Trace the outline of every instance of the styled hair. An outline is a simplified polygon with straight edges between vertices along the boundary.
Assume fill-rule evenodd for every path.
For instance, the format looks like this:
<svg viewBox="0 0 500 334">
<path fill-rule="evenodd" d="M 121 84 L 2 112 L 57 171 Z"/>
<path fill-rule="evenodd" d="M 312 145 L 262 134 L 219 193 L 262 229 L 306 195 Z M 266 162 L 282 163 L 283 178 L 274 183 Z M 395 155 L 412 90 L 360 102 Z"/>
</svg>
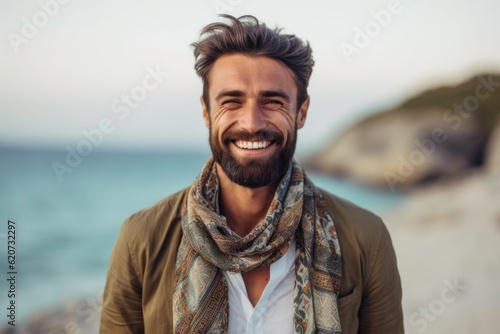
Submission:
<svg viewBox="0 0 500 334">
<path fill-rule="evenodd" d="M 270 29 L 255 17 L 250 15 L 243 16 L 236 18 L 230 15 L 224 14 L 220 16 L 230 20 L 229 24 L 218 22 L 205 26 L 200 33 L 200 40 L 192 44 L 194 50 L 195 64 L 194 68 L 203 81 L 203 99 L 207 107 L 210 108 L 208 95 L 209 85 L 208 81 L 211 68 L 217 59 L 221 56 L 231 54 L 242 54 L 250 56 L 266 56 L 281 62 L 293 72 L 298 91 L 297 101 L 299 109 L 308 96 L 307 91 L 308 84 L 314 64 L 312 53 L 309 43 L 305 43 L 294 35 L 281 34 L 281 28 Z"/>
</svg>

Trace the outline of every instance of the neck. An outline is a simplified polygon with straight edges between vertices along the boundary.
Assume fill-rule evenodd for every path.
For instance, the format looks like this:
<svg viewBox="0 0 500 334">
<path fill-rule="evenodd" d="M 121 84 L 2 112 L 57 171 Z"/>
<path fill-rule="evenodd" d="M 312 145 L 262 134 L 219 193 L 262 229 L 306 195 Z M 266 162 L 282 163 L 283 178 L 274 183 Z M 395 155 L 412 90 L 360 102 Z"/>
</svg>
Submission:
<svg viewBox="0 0 500 334">
<path fill-rule="evenodd" d="M 278 184 L 254 188 L 246 188 L 231 181 L 223 171 L 221 167 L 217 164 L 216 166 L 220 184 L 219 193 L 219 201 L 221 213 L 226 217 L 227 223 L 230 229 L 241 237 L 245 236 L 251 232 L 266 215 L 275 193 Z"/>
</svg>

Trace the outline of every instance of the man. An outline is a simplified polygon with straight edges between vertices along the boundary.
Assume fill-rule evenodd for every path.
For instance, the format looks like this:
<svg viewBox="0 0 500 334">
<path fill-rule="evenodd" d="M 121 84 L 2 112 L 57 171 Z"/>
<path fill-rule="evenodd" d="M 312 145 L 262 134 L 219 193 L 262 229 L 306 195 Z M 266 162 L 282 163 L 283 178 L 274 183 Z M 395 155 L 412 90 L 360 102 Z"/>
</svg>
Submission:
<svg viewBox="0 0 500 334">
<path fill-rule="evenodd" d="M 307 87 L 314 63 L 310 47 L 294 36 L 271 30 L 252 16 L 237 18 L 225 14 L 230 23 L 214 23 L 204 28 L 201 40 L 194 44 L 195 68 L 203 82 L 202 108 L 213 155 L 193 185 L 130 217 L 123 225 L 111 258 L 105 292 L 100 333 L 403 333 L 400 281 L 394 252 L 388 232 L 378 217 L 314 186 L 298 162 L 293 159 L 298 130 L 304 126 L 309 106 Z"/>
</svg>

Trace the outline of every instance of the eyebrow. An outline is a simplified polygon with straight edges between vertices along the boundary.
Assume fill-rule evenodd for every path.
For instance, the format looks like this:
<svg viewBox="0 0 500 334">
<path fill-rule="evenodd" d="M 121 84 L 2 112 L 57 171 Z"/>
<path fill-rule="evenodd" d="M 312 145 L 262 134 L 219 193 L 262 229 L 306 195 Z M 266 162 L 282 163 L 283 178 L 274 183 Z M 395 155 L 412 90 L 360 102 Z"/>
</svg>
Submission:
<svg viewBox="0 0 500 334">
<path fill-rule="evenodd" d="M 244 93 L 242 91 L 238 90 L 228 90 L 230 91 L 225 90 L 223 91 L 221 91 L 215 98 L 216 101 L 218 101 L 221 99 L 225 97 L 240 97 L 244 96 Z"/>
<path fill-rule="evenodd" d="M 263 91 L 259 94 L 261 98 L 262 97 L 278 97 L 282 98 L 288 102 L 292 101 L 291 100 L 290 96 L 288 94 L 281 90 L 265 90 L 267 91 Z M 241 97 L 245 95 L 243 91 L 237 90 L 224 90 L 226 91 L 221 91 L 215 98 L 216 102 L 225 97 Z"/>
<path fill-rule="evenodd" d="M 281 90 L 276 90 L 278 91 L 264 91 L 260 93 L 260 96 L 263 97 L 280 97 L 284 99 L 285 101 L 289 103 L 291 100 L 290 96 L 288 94 Z"/>
</svg>

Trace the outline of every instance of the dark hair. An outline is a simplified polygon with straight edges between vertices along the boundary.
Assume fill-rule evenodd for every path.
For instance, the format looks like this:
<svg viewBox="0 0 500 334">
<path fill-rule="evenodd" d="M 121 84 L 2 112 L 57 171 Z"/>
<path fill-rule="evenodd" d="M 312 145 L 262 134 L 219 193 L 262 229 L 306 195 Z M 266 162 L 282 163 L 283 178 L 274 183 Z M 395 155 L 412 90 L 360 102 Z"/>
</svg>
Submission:
<svg viewBox="0 0 500 334">
<path fill-rule="evenodd" d="M 209 73 L 215 61 L 223 55 L 240 53 L 251 56 L 264 56 L 276 59 L 293 71 L 298 91 L 297 101 L 299 109 L 307 97 L 307 88 L 314 63 L 312 56 L 312 51 L 308 42 L 305 43 L 294 35 L 280 34 L 281 28 L 269 29 L 264 23 L 260 23 L 256 17 L 248 15 L 237 18 L 226 14 L 220 15 L 232 22 L 228 24 L 218 22 L 210 24 L 203 28 L 198 42 L 193 43 L 195 60 L 195 70 L 202 79 L 203 85 L 203 99 L 209 109 L 208 88 L 208 79 Z"/>
</svg>

